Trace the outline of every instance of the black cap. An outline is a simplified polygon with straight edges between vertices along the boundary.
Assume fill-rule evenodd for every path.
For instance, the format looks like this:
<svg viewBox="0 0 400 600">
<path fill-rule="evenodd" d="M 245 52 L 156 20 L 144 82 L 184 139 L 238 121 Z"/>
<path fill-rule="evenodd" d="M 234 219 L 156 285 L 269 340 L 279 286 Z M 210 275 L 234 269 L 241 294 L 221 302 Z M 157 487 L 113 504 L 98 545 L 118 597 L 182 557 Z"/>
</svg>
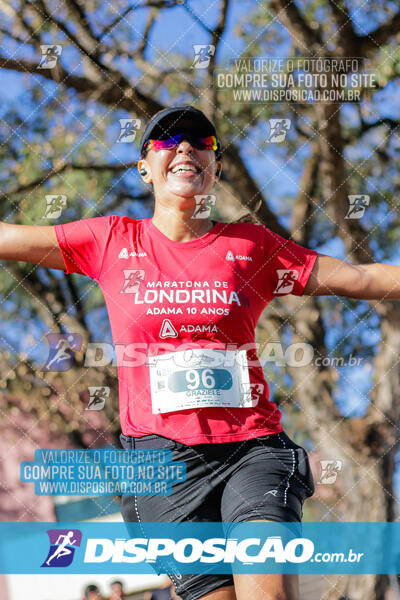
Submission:
<svg viewBox="0 0 400 600">
<path fill-rule="evenodd" d="M 142 157 L 145 143 L 148 139 L 165 139 L 170 137 L 175 134 L 184 132 L 202 137 L 214 136 L 217 138 L 216 130 L 214 126 L 204 113 L 197 109 L 189 105 L 175 107 L 164 109 L 154 115 L 147 125 L 141 139 L 139 150 Z M 219 142 L 216 153 L 219 160 L 220 157 Z"/>
</svg>

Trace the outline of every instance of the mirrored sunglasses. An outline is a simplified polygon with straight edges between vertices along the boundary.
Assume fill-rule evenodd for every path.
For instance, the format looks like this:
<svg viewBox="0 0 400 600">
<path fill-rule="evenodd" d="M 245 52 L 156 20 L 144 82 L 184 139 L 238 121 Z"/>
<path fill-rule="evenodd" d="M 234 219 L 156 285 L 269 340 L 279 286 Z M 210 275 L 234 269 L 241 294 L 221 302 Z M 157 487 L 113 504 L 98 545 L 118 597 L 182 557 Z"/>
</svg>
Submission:
<svg viewBox="0 0 400 600">
<path fill-rule="evenodd" d="M 216 136 L 203 137 L 205 138 L 182 133 L 163 140 L 148 139 L 143 147 L 147 151 L 151 149 L 156 150 L 171 149 L 179 145 L 183 139 L 185 139 L 190 142 L 193 147 L 200 150 L 209 149 L 216 151 L 218 148 L 218 142 Z"/>
</svg>

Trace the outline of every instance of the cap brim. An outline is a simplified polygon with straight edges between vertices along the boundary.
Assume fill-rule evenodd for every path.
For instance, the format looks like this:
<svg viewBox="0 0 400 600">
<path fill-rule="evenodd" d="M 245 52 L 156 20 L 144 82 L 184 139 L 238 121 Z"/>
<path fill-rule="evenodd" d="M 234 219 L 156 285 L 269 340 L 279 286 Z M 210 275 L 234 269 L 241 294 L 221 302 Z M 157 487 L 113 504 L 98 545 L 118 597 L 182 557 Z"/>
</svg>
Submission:
<svg viewBox="0 0 400 600">
<path fill-rule="evenodd" d="M 140 146 L 140 150 L 142 151 L 145 141 L 149 139 L 166 139 L 179 133 L 186 133 L 195 135 L 201 137 L 216 136 L 216 131 L 214 126 L 202 112 L 190 107 L 177 107 L 177 108 L 168 109 L 163 115 L 163 111 L 153 119 L 148 125 L 143 135 Z"/>
<path fill-rule="evenodd" d="M 202 122 L 198 119 L 194 119 L 183 115 L 168 115 L 158 123 L 155 126 L 151 131 L 151 137 L 153 136 L 157 139 L 165 139 L 179 133 L 190 133 L 201 136 L 215 135 L 206 122 Z"/>
</svg>

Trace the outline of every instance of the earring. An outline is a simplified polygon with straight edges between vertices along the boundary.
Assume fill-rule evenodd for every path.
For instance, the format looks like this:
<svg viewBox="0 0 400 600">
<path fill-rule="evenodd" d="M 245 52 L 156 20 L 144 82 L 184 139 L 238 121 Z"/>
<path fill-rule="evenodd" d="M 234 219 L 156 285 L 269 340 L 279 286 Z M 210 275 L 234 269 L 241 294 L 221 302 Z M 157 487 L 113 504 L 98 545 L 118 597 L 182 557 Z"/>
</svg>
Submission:
<svg viewBox="0 0 400 600">
<path fill-rule="evenodd" d="M 143 176 L 147 174 L 147 171 L 143 168 L 141 169 L 140 170 L 140 174 Z"/>
</svg>

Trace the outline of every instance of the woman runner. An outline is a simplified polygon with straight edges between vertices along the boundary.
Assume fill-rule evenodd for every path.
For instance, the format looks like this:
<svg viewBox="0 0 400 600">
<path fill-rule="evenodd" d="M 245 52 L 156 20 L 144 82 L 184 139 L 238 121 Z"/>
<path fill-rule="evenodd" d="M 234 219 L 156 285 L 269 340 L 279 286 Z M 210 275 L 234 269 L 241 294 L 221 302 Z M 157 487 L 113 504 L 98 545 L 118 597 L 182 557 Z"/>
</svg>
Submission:
<svg viewBox="0 0 400 600">
<path fill-rule="evenodd" d="M 171 496 L 124 496 L 121 510 L 126 521 L 142 522 L 218 521 L 227 522 L 274 521 L 301 522 L 303 502 L 314 493 L 314 483 L 306 451 L 287 436 L 280 423 L 281 413 L 269 397 L 269 392 L 255 348 L 255 326 L 265 306 L 277 295 L 336 295 L 364 299 L 400 299 L 400 267 L 379 264 L 353 265 L 303 247 L 276 234 L 261 224 L 212 222 L 209 217 L 208 197 L 222 170 L 221 151 L 214 126 L 203 113 L 188 105 L 162 110 L 149 121 L 141 141 L 138 168 L 144 182 L 154 185 L 155 207 L 153 218 L 135 219 L 113 215 L 90 218 L 52 226 L 0 225 L 0 258 L 18 260 L 92 277 L 102 288 L 108 311 L 115 346 L 119 348 L 118 369 L 122 445 L 126 448 L 163 448 L 172 450 L 173 460 L 186 461 L 187 480 L 174 484 Z M 178 594 L 185 600 L 205 598 L 212 600 L 297 600 L 299 576 L 290 574 L 190 575 L 169 573 Z M 222 366 L 217 368 L 210 365 L 210 348 L 214 348 Z"/>
</svg>

